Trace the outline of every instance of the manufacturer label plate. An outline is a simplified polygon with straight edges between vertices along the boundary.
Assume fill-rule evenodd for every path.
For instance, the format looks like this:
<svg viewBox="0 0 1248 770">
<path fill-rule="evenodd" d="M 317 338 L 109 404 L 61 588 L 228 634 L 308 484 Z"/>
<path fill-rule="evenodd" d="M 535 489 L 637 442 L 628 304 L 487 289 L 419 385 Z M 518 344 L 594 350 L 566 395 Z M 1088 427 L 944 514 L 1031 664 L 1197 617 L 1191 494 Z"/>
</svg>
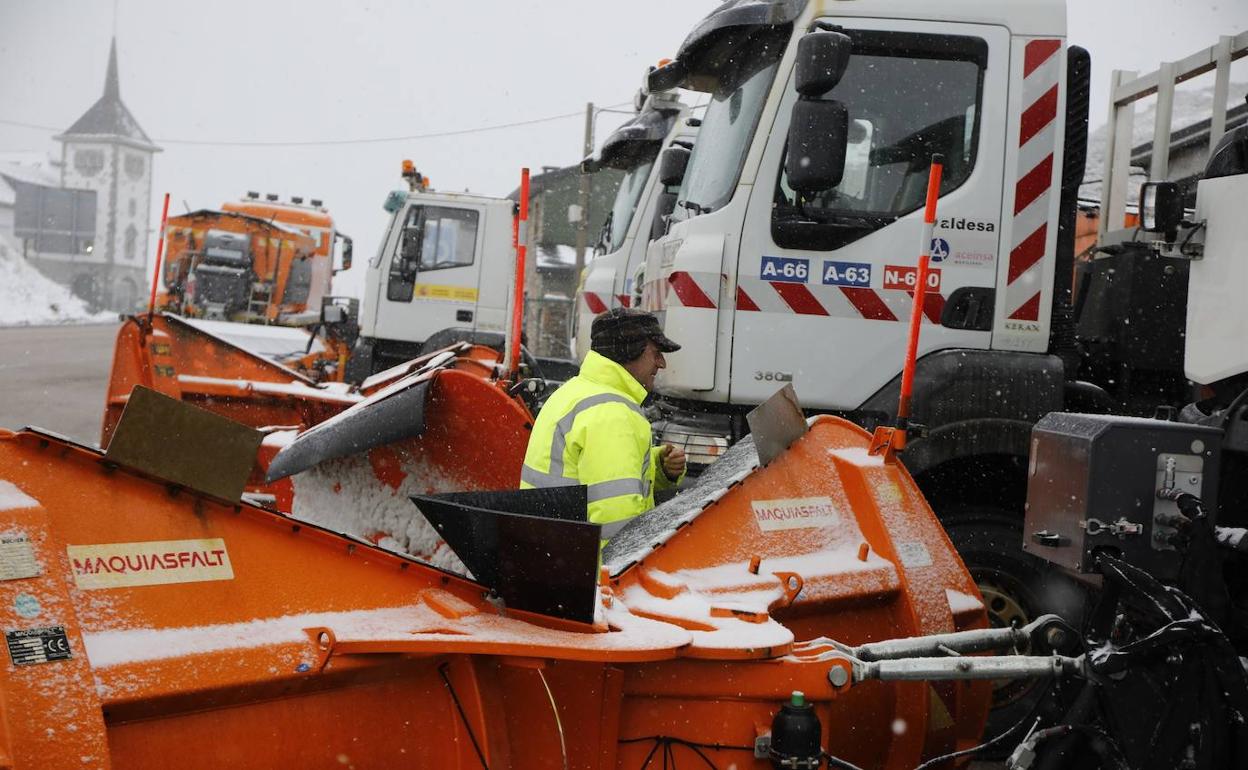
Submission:
<svg viewBox="0 0 1248 770">
<path fill-rule="evenodd" d="M 930 553 L 923 543 L 918 541 L 908 541 L 895 543 L 899 559 L 904 567 L 911 569 L 931 566 L 933 561 Z"/>
<path fill-rule="evenodd" d="M 28 665 L 72 659 L 67 635 L 63 626 L 49 627 L 9 631 L 5 632 L 7 646 L 10 658 L 15 666 Z"/>
<path fill-rule="evenodd" d="M 22 534 L 11 534 L 0 537 L 0 581 L 6 581 L 34 577 L 40 575 L 42 571 L 34 553 L 33 547 L 26 535 Z"/>
</svg>

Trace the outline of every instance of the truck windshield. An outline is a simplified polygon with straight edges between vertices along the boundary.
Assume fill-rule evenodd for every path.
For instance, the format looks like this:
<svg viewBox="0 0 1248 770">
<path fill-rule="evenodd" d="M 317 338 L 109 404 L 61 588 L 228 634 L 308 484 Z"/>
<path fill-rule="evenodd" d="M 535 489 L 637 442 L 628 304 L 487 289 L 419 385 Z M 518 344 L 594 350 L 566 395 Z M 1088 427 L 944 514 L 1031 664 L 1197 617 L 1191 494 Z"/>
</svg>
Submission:
<svg viewBox="0 0 1248 770">
<path fill-rule="evenodd" d="M 789 34 L 789 26 L 771 30 L 737 46 L 731 54 L 730 62 L 711 95 L 678 198 L 674 219 L 682 219 L 722 207 L 731 199 L 768 93 L 774 80 L 778 62 Z"/>
<path fill-rule="evenodd" d="M 825 96 L 845 103 L 850 119 L 848 147 L 844 175 L 838 186 L 796 200 L 782 165 L 775 198 L 774 221 L 830 225 L 836 232 L 804 229 L 807 238 L 779 244 L 810 248 L 835 248 L 887 224 L 923 205 L 930 157 L 937 152 L 946 156 L 940 194 L 944 195 L 961 185 L 970 175 L 976 161 L 983 77 L 987 62 L 987 45 L 980 37 L 846 30 L 854 41 L 853 53 L 843 79 Z M 775 234 L 778 242 L 786 241 L 782 227 Z"/>
<path fill-rule="evenodd" d="M 627 171 L 618 189 L 608 218 L 604 227 L 603 239 L 600 247 L 603 253 L 610 253 L 619 249 L 623 244 L 627 231 L 634 216 L 643 191 L 654 164 L 653 157 Z"/>
</svg>

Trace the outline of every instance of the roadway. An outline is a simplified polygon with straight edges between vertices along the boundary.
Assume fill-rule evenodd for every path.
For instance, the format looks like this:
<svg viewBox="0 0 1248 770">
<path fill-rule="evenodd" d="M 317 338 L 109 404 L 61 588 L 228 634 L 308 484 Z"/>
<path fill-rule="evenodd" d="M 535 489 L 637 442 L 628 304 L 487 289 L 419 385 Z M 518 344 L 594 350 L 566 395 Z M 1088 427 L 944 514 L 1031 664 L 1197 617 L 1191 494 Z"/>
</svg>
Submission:
<svg viewBox="0 0 1248 770">
<path fill-rule="evenodd" d="M 89 444 L 98 442 L 105 395 L 118 323 L 21 327 L 0 327 L 0 427 L 14 429 L 30 425 L 48 429 Z"/>
</svg>

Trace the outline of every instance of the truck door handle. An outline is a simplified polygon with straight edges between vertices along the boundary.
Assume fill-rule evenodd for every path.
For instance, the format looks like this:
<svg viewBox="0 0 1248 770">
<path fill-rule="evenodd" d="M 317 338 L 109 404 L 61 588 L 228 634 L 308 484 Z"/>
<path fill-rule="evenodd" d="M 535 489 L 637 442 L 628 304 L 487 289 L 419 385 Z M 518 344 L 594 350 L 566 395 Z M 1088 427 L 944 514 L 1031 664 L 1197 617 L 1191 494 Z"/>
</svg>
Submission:
<svg viewBox="0 0 1248 770">
<path fill-rule="evenodd" d="M 458 310 L 456 313 L 456 322 L 471 322 L 473 319 L 473 311 L 469 310 Z"/>
</svg>

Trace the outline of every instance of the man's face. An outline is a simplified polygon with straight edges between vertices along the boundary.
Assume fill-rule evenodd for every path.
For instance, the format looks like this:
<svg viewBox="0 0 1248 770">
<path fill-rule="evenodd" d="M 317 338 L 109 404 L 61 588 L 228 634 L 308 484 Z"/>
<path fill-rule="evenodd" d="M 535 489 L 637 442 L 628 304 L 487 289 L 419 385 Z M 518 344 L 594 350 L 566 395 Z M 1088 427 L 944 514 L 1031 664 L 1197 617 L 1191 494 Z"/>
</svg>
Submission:
<svg viewBox="0 0 1248 770">
<path fill-rule="evenodd" d="M 648 391 L 653 391 L 655 378 L 659 370 L 665 368 L 666 362 L 663 354 L 652 340 L 647 340 L 646 347 L 641 356 L 625 365 L 625 369 Z"/>
</svg>

